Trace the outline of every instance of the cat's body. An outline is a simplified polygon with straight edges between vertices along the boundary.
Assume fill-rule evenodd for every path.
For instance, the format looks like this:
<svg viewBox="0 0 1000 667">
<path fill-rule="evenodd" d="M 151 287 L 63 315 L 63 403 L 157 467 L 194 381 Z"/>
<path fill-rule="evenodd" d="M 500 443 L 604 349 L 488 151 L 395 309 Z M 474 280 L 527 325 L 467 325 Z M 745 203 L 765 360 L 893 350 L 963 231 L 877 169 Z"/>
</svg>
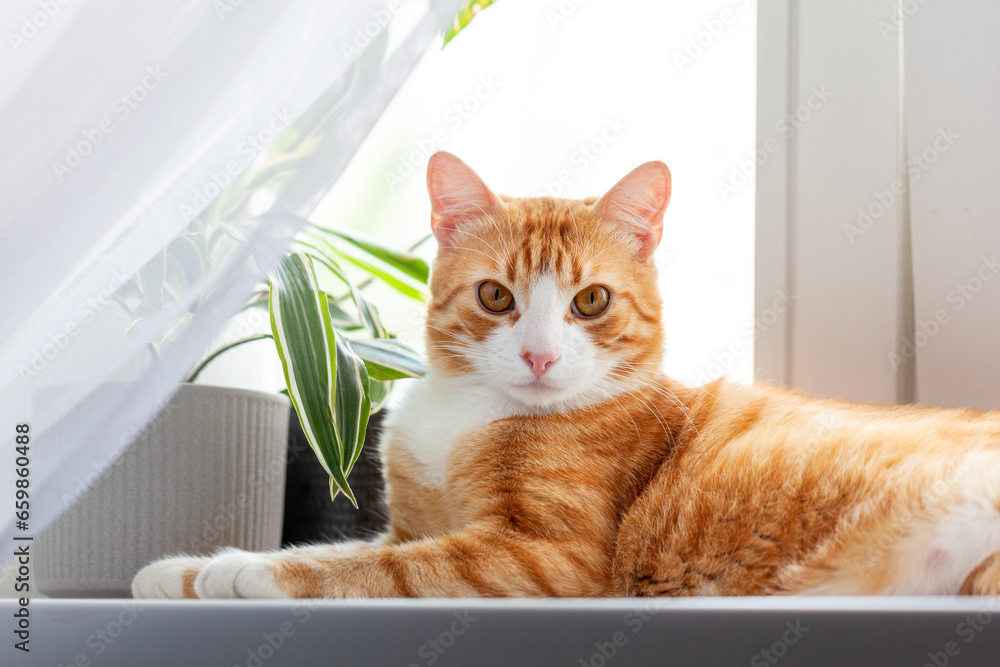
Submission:
<svg viewBox="0 0 1000 667">
<path fill-rule="evenodd" d="M 800 593 L 883 594 L 955 594 L 971 571 L 1000 548 L 1000 416 L 956 411 L 874 407 L 808 399 L 792 392 L 717 382 L 700 389 L 684 389 L 664 379 L 662 386 L 619 400 L 619 405 L 542 418 L 514 417 L 455 436 L 454 421 L 411 437 L 407 426 L 433 405 L 436 414 L 460 414 L 471 399 L 461 390 L 429 393 L 431 384 L 415 388 L 396 414 L 385 447 L 394 539 L 435 538 L 474 526 L 478 517 L 457 510 L 477 497 L 523 504 L 514 513 L 517 532 L 537 535 L 552 547 L 551 559 L 578 557 L 580 574 L 565 566 L 560 577 L 542 575 L 553 563 L 539 564 L 538 582 L 523 582 L 516 593 L 540 595 L 656 596 Z M 493 575 L 512 585 L 510 569 L 497 569 L 463 582 L 463 595 L 505 594 Z M 448 454 L 446 467 L 423 457 L 421 451 L 435 436 Z M 486 515 L 504 515 L 504 509 L 494 506 Z"/>
<path fill-rule="evenodd" d="M 662 596 L 678 595 L 1000 593 L 1000 413 L 869 406 L 809 399 L 790 391 L 720 382 L 689 389 L 661 375 L 661 306 L 651 257 L 669 195 L 669 172 L 659 163 L 644 164 L 599 200 L 499 199 L 457 158 L 438 153 L 429 169 L 433 229 L 442 247 L 433 269 L 428 317 L 429 376 L 416 382 L 392 413 L 383 442 L 391 525 L 388 533 L 371 542 L 298 548 L 270 554 L 227 552 L 213 558 L 178 558 L 156 562 L 139 573 L 132 588 L 137 597 Z"/>
</svg>

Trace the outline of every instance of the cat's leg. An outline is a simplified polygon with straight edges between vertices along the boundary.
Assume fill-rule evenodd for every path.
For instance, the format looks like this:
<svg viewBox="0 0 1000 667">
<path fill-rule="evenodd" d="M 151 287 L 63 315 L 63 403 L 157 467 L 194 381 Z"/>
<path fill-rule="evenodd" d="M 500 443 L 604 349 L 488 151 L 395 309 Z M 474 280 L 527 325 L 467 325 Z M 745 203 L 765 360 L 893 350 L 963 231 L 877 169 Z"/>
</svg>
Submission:
<svg viewBox="0 0 1000 667">
<path fill-rule="evenodd" d="M 351 553 L 320 547 L 300 548 L 265 554 L 230 551 L 210 561 L 191 562 L 188 570 L 160 570 L 175 580 L 158 586 L 165 591 L 183 590 L 185 597 L 222 598 L 244 597 L 331 598 L 409 597 L 582 596 L 607 595 L 607 553 L 577 543 L 565 544 L 528 537 L 505 530 L 472 530 L 394 545 L 374 546 Z"/>
<path fill-rule="evenodd" d="M 1000 550 L 989 556 L 970 572 L 963 582 L 959 591 L 959 595 L 1000 595 Z"/>
<path fill-rule="evenodd" d="M 178 599 L 199 597 L 195 590 L 195 578 L 210 563 L 228 563 L 230 567 L 237 567 L 259 555 L 237 549 L 227 548 L 212 556 L 183 556 L 168 557 L 154 562 L 140 570 L 133 579 L 132 594 L 136 599 Z M 334 554 L 345 556 L 359 553 L 364 550 L 397 542 L 394 532 L 390 531 L 367 541 L 355 540 L 332 544 L 303 546 L 292 549 L 306 558 L 313 554 L 327 557 Z M 288 597 L 263 585 L 254 597 Z M 245 584 L 254 585 L 252 576 Z"/>
</svg>

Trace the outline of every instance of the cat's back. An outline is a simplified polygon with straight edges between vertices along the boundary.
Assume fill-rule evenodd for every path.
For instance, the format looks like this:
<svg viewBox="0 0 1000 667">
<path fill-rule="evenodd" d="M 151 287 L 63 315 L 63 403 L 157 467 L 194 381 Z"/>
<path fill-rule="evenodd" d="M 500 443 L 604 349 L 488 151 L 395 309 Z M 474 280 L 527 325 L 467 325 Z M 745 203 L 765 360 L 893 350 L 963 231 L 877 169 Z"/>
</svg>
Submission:
<svg viewBox="0 0 1000 667">
<path fill-rule="evenodd" d="M 878 535 L 888 524 L 909 516 L 907 527 L 916 526 L 915 514 L 937 506 L 941 515 L 970 502 L 995 507 L 1000 497 L 994 481 L 1000 474 L 1000 413 L 861 405 L 838 401 L 814 400 L 789 390 L 715 382 L 693 392 L 681 446 L 665 464 L 624 520 L 619 541 L 617 582 L 627 594 L 765 594 L 787 589 L 804 570 L 813 575 L 823 568 L 802 570 L 804 562 L 819 562 L 843 544 L 866 544 L 865 534 Z M 859 593 L 869 584 L 856 584 Z"/>
<path fill-rule="evenodd" d="M 761 385 L 748 386 L 718 380 L 695 391 L 688 413 L 700 464 L 710 466 L 714 460 L 721 465 L 741 464 L 742 469 L 779 466 L 797 469 L 816 468 L 830 473 L 841 468 L 852 470 L 868 465 L 880 470 L 887 470 L 904 461 L 911 465 L 918 460 L 954 459 L 958 453 L 1000 450 L 1000 412 L 930 408 L 915 406 L 881 406 L 811 398 L 794 391 Z"/>
</svg>

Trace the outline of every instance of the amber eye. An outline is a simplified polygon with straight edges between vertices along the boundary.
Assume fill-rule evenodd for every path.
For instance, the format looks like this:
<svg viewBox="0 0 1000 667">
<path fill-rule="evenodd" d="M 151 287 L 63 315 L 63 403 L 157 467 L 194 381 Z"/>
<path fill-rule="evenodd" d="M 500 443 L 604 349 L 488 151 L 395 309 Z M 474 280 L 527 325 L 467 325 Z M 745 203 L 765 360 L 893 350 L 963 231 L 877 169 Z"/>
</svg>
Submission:
<svg viewBox="0 0 1000 667">
<path fill-rule="evenodd" d="M 491 312 L 498 313 L 506 311 L 513 307 L 513 296 L 510 290 L 495 281 L 488 280 L 480 284 L 478 292 L 480 302 L 485 309 Z"/>
<path fill-rule="evenodd" d="M 585 317 L 596 317 L 605 311 L 609 305 L 610 297 L 610 292 L 606 287 L 598 285 L 592 285 L 579 292 L 575 297 L 573 303 L 576 310 L 579 314 Z"/>
</svg>

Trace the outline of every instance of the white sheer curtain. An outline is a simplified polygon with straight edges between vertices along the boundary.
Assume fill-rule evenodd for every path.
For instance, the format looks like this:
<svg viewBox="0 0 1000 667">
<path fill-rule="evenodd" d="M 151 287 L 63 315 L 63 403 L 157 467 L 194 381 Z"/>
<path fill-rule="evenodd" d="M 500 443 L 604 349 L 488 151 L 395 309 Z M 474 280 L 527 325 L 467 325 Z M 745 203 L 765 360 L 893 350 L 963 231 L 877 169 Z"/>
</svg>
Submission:
<svg viewBox="0 0 1000 667">
<path fill-rule="evenodd" d="M 397 89 L 460 4 L 459 0 L 389 1 L 355 0 L 252 3 L 239 0 L 74 0 L 8 0 L 0 10 L 0 25 L 9 49 L 0 58 L 0 326 L 0 500 L 4 545 L 15 535 L 14 496 L 15 425 L 30 424 L 31 535 L 37 535 L 108 466 L 168 398 L 185 373 L 287 245 L 300 221 L 334 182 Z"/>
</svg>

